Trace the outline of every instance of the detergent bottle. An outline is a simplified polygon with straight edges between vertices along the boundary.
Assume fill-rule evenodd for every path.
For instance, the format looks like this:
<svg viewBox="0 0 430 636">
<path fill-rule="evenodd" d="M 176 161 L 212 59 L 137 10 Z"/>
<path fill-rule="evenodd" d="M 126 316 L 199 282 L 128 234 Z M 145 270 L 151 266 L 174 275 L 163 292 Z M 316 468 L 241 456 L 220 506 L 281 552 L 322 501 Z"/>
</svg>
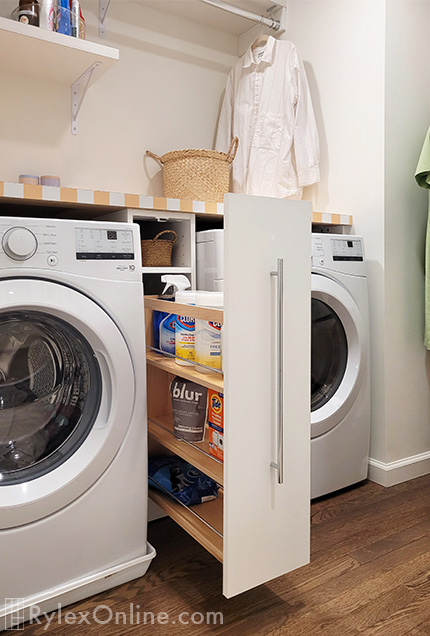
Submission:
<svg viewBox="0 0 430 636">
<path fill-rule="evenodd" d="M 175 332 L 176 314 L 157 311 L 153 311 L 153 324 L 154 346 L 155 348 L 171 355 L 175 355 Z M 174 301 L 175 297 L 175 291 L 179 290 L 183 290 L 191 286 L 187 277 L 183 275 L 162 275 L 161 280 L 165 285 L 162 293 L 159 298 L 170 301 Z"/>
</svg>

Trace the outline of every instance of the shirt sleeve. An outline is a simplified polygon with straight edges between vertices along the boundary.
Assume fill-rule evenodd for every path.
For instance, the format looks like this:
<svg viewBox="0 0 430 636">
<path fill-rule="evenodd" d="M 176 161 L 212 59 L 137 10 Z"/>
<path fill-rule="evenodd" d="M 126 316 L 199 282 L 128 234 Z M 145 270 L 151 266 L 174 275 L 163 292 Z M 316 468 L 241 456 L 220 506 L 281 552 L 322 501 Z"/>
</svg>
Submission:
<svg viewBox="0 0 430 636">
<path fill-rule="evenodd" d="M 430 188 L 430 128 L 429 126 L 424 142 L 418 162 L 415 174 L 415 178 L 419 186 L 426 188 Z"/>
<path fill-rule="evenodd" d="M 216 139 L 215 150 L 226 153 L 227 152 L 233 137 L 232 133 L 233 121 L 233 101 L 234 97 L 233 92 L 233 71 L 231 71 L 228 78 L 224 97 L 219 119 Z"/>
<path fill-rule="evenodd" d="M 303 64 L 295 49 L 293 57 L 293 75 L 296 79 L 296 97 L 294 127 L 294 154 L 299 185 L 304 186 L 310 185 L 320 180 L 319 162 L 319 141 L 316 123 L 312 105 L 310 92 L 305 71 Z"/>
</svg>

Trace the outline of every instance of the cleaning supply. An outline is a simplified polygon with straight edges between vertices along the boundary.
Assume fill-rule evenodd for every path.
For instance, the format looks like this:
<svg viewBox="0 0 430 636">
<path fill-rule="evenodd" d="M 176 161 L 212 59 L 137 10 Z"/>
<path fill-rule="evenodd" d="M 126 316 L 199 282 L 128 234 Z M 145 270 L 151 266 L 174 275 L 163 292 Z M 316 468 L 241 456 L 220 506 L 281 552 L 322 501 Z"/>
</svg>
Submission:
<svg viewBox="0 0 430 636">
<path fill-rule="evenodd" d="M 79 38 L 80 34 L 79 30 L 80 14 L 80 5 L 79 0 L 70 0 L 71 24 L 71 33 L 72 37 Z"/>
<path fill-rule="evenodd" d="M 223 451 L 223 434 L 224 430 L 223 403 L 223 394 L 208 388 L 208 414 L 207 418 L 209 429 L 209 453 L 221 461 L 223 461 L 224 456 Z"/>
<path fill-rule="evenodd" d="M 195 443 L 204 441 L 207 406 L 208 388 L 177 376 L 171 381 L 170 390 L 172 401 L 174 432 L 175 438 Z"/>
<path fill-rule="evenodd" d="M 55 18 L 54 13 L 55 13 L 54 0 L 40 0 L 39 3 L 40 7 L 39 14 L 39 26 L 47 30 L 54 31 L 55 22 Z"/>
<path fill-rule="evenodd" d="M 221 337 L 222 323 L 215 321 L 205 321 L 200 319 L 196 319 L 195 324 L 195 362 L 204 366 L 196 366 L 197 370 L 202 373 L 211 373 L 210 369 L 204 367 L 211 367 L 218 370 L 222 370 L 222 356 Z M 196 305 L 209 307 L 223 308 L 223 292 L 207 291 L 196 291 Z"/>
<path fill-rule="evenodd" d="M 154 347 L 166 353 L 173 355 L 175 354 L 175 332 L 176 314 L 157 311 L 153 311 L 153 333 Z M 160 299 L 174 301 L 176 290 L 184 290 L 191 286 L 187 277 L 183 275 L 162 275 L 161 280 L 165 285 L 163 292 L 159 296 Z"/>
<path fill-rule="evenodd" d="M 57 5 L 57 31 L 67 35 L 71 35 L 71 24 L 70 17 L 71 17 L 69 0 L 58 0 Z"/>
<path fill-rule="evenodd" d="M 193 365 L 195 357 L 195 319 L 189 316 L 177 314 L 175 326 L 175 352 L 176 356 L 175 361 L 178 365 Z M 195 305 L 195 291 L 187 290 L 183 291 L 177 291 L 175 295 L 175 301 L 179 303 L 186 304 Z"/>
</svg>

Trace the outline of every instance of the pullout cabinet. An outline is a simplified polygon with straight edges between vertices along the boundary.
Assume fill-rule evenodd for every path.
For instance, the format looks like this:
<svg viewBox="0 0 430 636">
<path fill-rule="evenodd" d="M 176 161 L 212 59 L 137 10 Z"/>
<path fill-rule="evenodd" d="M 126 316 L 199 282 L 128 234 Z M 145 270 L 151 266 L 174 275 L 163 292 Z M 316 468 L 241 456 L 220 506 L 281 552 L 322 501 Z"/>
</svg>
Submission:
<svg viewBox="0 0 430 636">
<path fill-rule="evenodd" d="M 184 367 L 148 348 L 147 359 L 148 385 L 148 422 L 151 452 L 179 455 L 217 481 L 221 493 L 216 500 L 187 508 L 162 492 L 151 490 L 150 498 L 223 564 L 223 594 L 231 597 L 309 562 L 310 522 L 309 433 L 310 321 L 310 266 L 311 216 L 310 203 L 228 194 L 225 198 L 224 226 L 225 232 L 225 281 L 223 310 L 205 310 L 209 319 L 223 322 L 223 377 L 216 373 L 204 374 L 193 367 Z M 224 464 L 208 454 L 207 436 L 202 444 L 189 444 L 174 437 L 169 385 L 175 374 L 224 393 Z M 201 309 L 147 298 L 147 325 L 151 324 L 150 312 L 156 309 L 195 316 Z M 151 347 L 151 330 L 147 328 L 147 345 Z"/>
</svg>

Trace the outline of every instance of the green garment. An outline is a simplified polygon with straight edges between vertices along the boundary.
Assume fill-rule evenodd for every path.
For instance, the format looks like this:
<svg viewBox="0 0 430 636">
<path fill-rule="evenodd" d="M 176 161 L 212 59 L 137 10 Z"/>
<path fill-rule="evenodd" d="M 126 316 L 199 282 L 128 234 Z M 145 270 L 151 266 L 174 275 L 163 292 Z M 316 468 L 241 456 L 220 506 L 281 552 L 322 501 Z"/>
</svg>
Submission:
<svg viewBox="0 0 430 636">
<path fill-rule="evenodd" d="M 430 349 L 430 197 L 429 199 L 429 214 L 427 223 L 426 242 L 425 267 L 425 328 L 424 343 L 427 349 Z M 429 126 L 424 142 L 419 160 L 416 169 L 415 178 L 419 186 L 430 189 L 430 128 Z"/>
</svg>

